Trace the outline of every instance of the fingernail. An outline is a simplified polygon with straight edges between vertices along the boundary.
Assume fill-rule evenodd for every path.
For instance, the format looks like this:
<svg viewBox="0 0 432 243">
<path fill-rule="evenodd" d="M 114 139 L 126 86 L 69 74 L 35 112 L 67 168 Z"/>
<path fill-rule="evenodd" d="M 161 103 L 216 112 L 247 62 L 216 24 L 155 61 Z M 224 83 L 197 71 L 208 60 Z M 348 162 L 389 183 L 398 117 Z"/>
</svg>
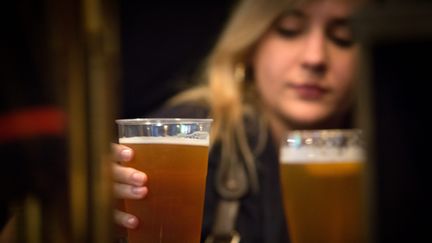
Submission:
<svg viewBox="0 0 432 243">
<path fill-rule="evenodd" d="M 144 191 L 145 191 L 145 187 L 133 187 L 132 190 L 133 193 L 140 196 L 143 195 Z"/>
<path fill-rule="evenodd" d="M 121 155 L 124 160 L 130 160 L 132 156 L 132 151 L 129 149 L 124 149 L 121 151 Z"/>
<path fill-rule="evenodd" d="M 132 174 L 132 178 L 133 180 L 136 184 L 137 185 L 142 185 L 144 182 L 145 176 L 144 174 L 139 172 L 136 172 Z"/>
<path fill-rule="evenodd" d="M 136 227 L 137 223 L 137 219 L 133 217 L 131 217 L 127 219 L 127 223 L 129 227 L 134 228 Z"/>
</svg>

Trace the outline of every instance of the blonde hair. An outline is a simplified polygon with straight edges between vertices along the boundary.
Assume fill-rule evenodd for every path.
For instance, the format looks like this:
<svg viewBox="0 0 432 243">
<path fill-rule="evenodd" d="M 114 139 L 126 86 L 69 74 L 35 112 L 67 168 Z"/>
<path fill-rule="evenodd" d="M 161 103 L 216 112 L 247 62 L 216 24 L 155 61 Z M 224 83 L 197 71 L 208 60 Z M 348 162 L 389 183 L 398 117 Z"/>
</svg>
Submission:
<svg viewBox="0 0 432 243">
<path fill-rule="evenodd" d="M 209 104 L 211 116 L 214 120 L 211 139 L 212 145 L 215 140 L 221 141 L 222 161 L 238 161 L 243 158 L 249 176 L 256 176 L 254 158 L 254 151 L 261 149 L 267 138 L 265 120 L 261 117 L 259 121 L 260 138 L 257 147 L 253 148 L 248 144 L 244 122 L 245 116 L 257 113 L 259 108 L 256 101 L 259 98 L 254 95 L 252 82 L 240 82 L 235 72 L 239 64 L 247 65 L 248 60 L 260 38 L 266 33 L 277 18 L 289 8 L 305 1 L 299 0 L 244 0 L 239 2 L 213 50 L 206 61 L 203 69 L 200 78 L 206 82 L 173 98 L 170 103 L 175 104 L 194 101 Z M 252 185 L 252 189 L 256 190 L 259 185 Z"/>
</svg>

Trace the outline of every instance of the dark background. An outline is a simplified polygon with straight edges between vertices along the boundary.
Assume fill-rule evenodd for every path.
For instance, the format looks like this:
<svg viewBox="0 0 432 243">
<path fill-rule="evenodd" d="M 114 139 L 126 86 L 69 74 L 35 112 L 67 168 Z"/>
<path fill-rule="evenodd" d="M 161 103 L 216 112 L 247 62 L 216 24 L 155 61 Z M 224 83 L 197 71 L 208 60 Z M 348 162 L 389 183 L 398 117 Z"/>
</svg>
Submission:
<svg viewBox="0 0 432 243">
<path fill-rule="evenodd" d="M 370 147 L 368 160 L 371 170 L 372 199 L 374 216 L 369 223 L 377 242 L 383 243 L 406 242 L 427 242 L 431 241 L 428 216 L 431 212 L 430 182 L 428 172 L 431 142 L 430 127 L 432 123 L 430 118 L 431 104 L 430 98 L 431 94 L 429 86 L 432 82 L 430 59 L 432 55 L 432 1 L 390 1 L 385 5 L 378 4 L 366 11 L 363 16 L 359 15 L 359 25 L 357 29 L 358 35 L 366 46 L 366 63 L 369 69 L 366 80 L 361 80 L 369 86 L 368 91 L 361 98 L 369 105 L 370 113 L 363 114 L 370 120 L 371 127 L 367 128 L 371 135 L 369 141 Z"/>
<path fill-rule="evenodd" d="M 374 149 L 375 191 L 376 223 L 377 242 L 420 242 L 430 237 L 428 218 L 425 216 L 430 214 L 432 202 L 430 195 L 428 168 L 429 168 L 431 143 L 430 131 L 431 119 L 429 114 L 431 110 L 430 103 L 431 89 L 424 87 L 432 82 L 430 63 L 428 59 L 432 56 L 432 38 L 426 39 L 407 38 L 394 41 L 390 43 L 382 42 L 376 42 L 371 51 L 372 55 L 371 62 L 373 67 L 372 78 L 374 90 L 373 98 L 375 101 L 371 118 L 374 124 Z"/>
<path fill-rule="evenodd" d="M 203 1 L 199 3 L 190 1 L 153 1 L 123 0 L 118 2 L 119 6 L 121 42 L 121 64 L 122 74 L 119 95 L 123 98 L 113 97 L 120 104 L 120 117 L 132 117 L 143 116 L 184 87 L 189 79 L 204 57 L 209 52 L 229 13 L 231 4 L 236 0 Z M 11 112 L 29 110 L 34 107 L 59 107 L 56 90 L 50 78 L 52 69 L 52 30 L 53 24 L 49 21 L 53 14 L 48 10 L 51 2 L 44 0 L 7 1 L 2 5 L 0 17 L 1 34 L 0 43 L 0 120 Z M 0 160 L 4 165 L 0 171 L 0 231 L 9 216 L 9 205 L 18 201 L 29 193 L 40 195 L 49 192 L 50 197 L 57 197 L 56 188 L 63 189 L 68 167 L 64 162 L 67 153 L 63 136 L 51 137 L 41 134 L 34 138 L 15 138 L 11 141 L 0 141 Z M 79 20 L 79 1 L 62 1 L 55 5 L 65 8 L 71 5 L 78 9 L 66 9 Z M 61 23 L 68 23 L 68 27 L 63 30 L 65 34 L 69 32 L 76 33 L 75 22 L 68 22 L 70 16 L 56 16 Z M 70 40 L 80 44 L 86 43 L 81 40 Z M 68 65 L 67 60 L 63 65 Z"/>
<path fill-rule="evenodd" d="M 193 75 L 214 44 L 229 14 L 235 0 L 190 1 L 151 1 L 127 0 L 120 2 L 120 15 L 122 66 L 122 98 L 120 102 L 120 117 L 126 118 L 142 117 L 159 106 L 168 98 L 188 86 Z"/>
</svg>

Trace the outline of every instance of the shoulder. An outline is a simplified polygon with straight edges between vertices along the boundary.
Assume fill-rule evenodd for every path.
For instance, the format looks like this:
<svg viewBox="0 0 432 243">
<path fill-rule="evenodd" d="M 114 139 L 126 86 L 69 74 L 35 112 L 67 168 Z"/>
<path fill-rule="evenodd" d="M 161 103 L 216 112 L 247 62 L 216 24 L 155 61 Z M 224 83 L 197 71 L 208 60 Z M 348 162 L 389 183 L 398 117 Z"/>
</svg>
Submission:
<svg viewBox="0 0 432 243">
<path fill-rule="evenodd" d="M 202 118 L 210 118 L 210 110 L 208 106 L 203 104 L 194 103 L 190 102 L 191 103 L 185 103 L 173 105 L 167 105 L 160 108 L 150 113 L 148 117 L 157 118 L 195 118 L 193 119 Z"/>
</svg>

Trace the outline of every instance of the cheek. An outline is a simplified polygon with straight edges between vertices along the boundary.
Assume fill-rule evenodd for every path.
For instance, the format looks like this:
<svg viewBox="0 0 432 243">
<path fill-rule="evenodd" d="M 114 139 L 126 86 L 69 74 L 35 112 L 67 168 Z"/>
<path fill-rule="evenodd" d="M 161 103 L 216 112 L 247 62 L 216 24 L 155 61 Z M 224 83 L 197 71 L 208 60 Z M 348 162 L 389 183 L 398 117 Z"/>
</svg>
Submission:
<svg viewBox="0 0 432 243">
<path fill-rule="evenodd" d="M 263 96 L 268 96 L 268 94 L 273 92 L 273 90 L 276 90 L 278 84 L 277 81 L 277 77 L 276 73 L 278 72 L 278 69 L 276 65 L 272 65 L 271 61 L 269 60 L 270 61 L 259 63 L 261 62 L 255 63 L 257 64 L 255 70 L 254 78 L 258 89 L 258 92 Z"/>
<path fill-rule="evenodd" d="M 262 44 L 255 54 L 253 61 L 254 77 L 259 93 L 263 97 L 264 102 L 272 104 L 276 102 L 278 95 L 283 89 L 284 84 L 287 80 L 294 59 L 291 47 L 287 48 L 286 44 L 281 43 L 277 41 L 267 41 Z"/>
<path fill-rule="evenodd" d="M 355 48 L 351 50 L 334 50 L 333 56 L 332 61 L 333 59 L 333 67 L 334 69 L 339 75 L 347 77 L 347 76 L 352 75 L 355 68 L 357 66 L 358 52 L 356 48 Z"/>
<path fill-rule="evenodd" d="M 339 96 L 344 96 L 344 94 L 351 94 L 350 90 L 353 88 L 356 79 L 355 75 L 357 72 L 359 62 L 358 57 L 358 51 L 355 49 L 349 52 L 341 53 L 334 58 L 333 67 L 332 66 L 333 71 L 332 76 L 333 84 L 333 88 L 341 95 Z"/>
<path fill-rule="evenodd" d="M 254 79 L 257 87 L 257 91 L 261 98 L 264 103 L 271 106 L 277 102 L 277 98 L 279 95 L 281 89 L 282 91 L 283 83 L 281 77 L 282 72 L 280 67 L 279 67 L 277 62 L 271 62 L 274 60 L 270 60 L 262 63 L 260 65 L 256 66 Z"/>
</svg>

